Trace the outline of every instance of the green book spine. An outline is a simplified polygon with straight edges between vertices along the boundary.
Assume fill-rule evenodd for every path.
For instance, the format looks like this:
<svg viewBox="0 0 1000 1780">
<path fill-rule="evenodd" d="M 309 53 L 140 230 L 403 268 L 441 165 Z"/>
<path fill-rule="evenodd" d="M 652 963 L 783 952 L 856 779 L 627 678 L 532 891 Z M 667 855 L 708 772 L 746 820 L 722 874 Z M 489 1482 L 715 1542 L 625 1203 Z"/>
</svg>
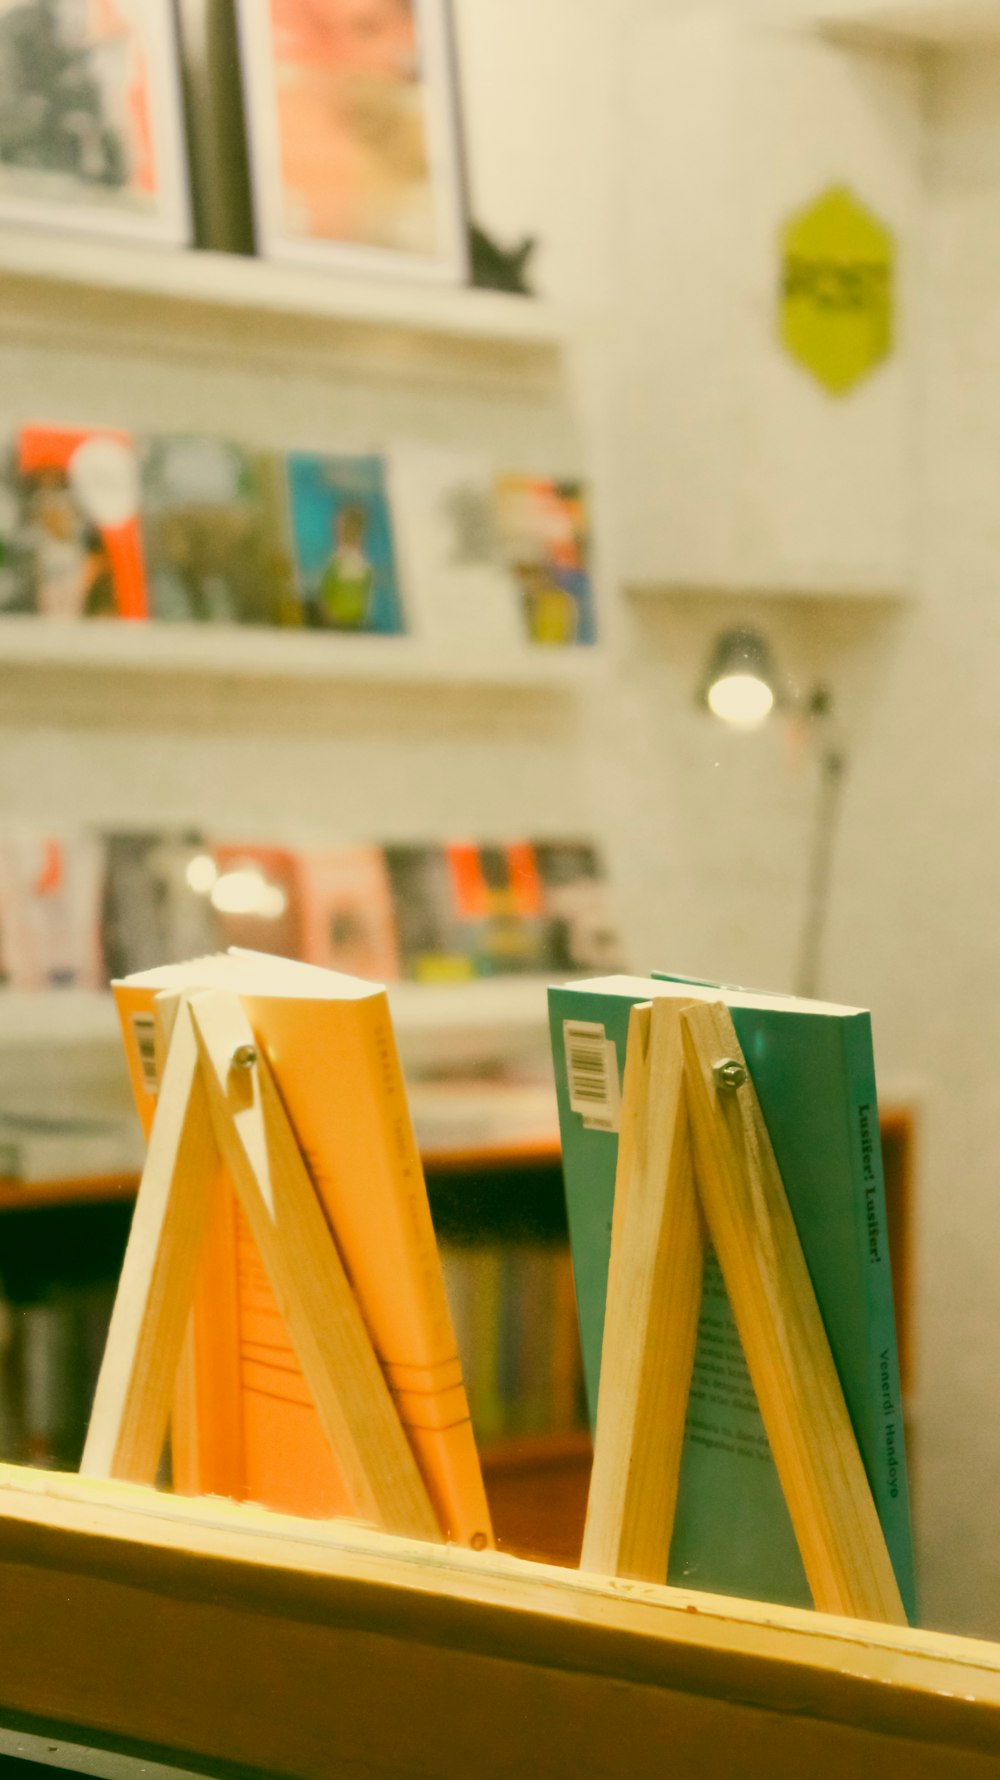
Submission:
<svg viewBox="0 0 1000 1780">
<path fill-rule="evenodd" d="M 833 1015 L 766 1005 L 732 1008 L 733 1019 L 768 1125 L 908 1614 L 914 1614 L 913 1570 L 895 1355 L 890 1270 L 869 1256 L 869 1205 L 885 1231 L 869 1016 Z M 668 1581 L 707 1590 L 806 1605 L 812 1600 L 717 1262 L 708 1254 L 702 1308 L 686 1426 Z M 624 978 L 620 988 L 550 990 L 550 1014 L 572 1251 L 591 1424 L 596 1416 L 618 1137 L 607 1126 L 618 1110 L 610 1102 L 623 1074 L 629 1010 L 642 995 Z M 599 1033 L 607 1048 L 608 1076 L 602 1101 L 597 1069 Z M 861 1142 L 861 1107 L 876 1143 Z"/>
</svg>

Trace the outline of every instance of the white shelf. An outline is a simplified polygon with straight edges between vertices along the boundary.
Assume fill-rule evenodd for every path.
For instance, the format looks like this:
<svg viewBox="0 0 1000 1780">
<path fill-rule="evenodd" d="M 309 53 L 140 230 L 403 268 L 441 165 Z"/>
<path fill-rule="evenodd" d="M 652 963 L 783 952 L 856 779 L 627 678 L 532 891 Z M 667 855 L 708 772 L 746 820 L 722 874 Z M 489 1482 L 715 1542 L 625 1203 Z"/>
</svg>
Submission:
<svg viewBox="0 0 1000 1780">
<path fill-rule="evenodd" d="M 567 339 L 566 319 L 545 301 L 489 291 L 347 277 L 339 273 L 279 265 L 245 256 L 195 250 L 168 250 L 22 230 L 0 229 L 0 282 L 39 281 L 75 301 L 81 292 L 98 292 L 128 310 L 136 298 L 191 310 L 232 311 L 300 320 L 307 317 L 337 326 L 362 327 L 504 347 L 555 350 Z"/>
<path fill-rule="evenodd" d="M 513 976 L 445 985 L 425 985 L 406 982 L 389 985 L 389 998 L 404 1067 L 415 1073 L 466 1069 L 470 1067 L 548 1064 L 547 977 Z"/>
<path fill-rule="evenodd" d="M 806 21 L 826 34 L 847 42 L 923 47 L 959 47 L 1000 41 L 1000 0 L 816 0 L 805 9 Z"/>
<path fill-rule="evenodd" d="M 389 985 L 389 997 L 400 1047 L 406 1066 L 417 1071 L 449 1069 L 476 1062 L 496 1065 L 548 1056 L 547 977 L 511 977 L 444 985 L 423 985 L 406 982 Z M 0 991 L 0 1050 L 70 1049 L 77 1046 L 93 1050 L 120 1047 L 120 1032 L 111 992 L 66 989 L 36 992 Z"/>
<path fill-rule="evenodd" d="M 61 622 L 34 616 L 0 616 L 0 664 L 136 675 L 178 674 L 202 677 L 302 682 L 330 681 L 496 687 L 558 688 L 589 680 L 600 671 L 600 652 L 596 648 L 558 648 L 527 644 L 517 650 L 460 650 L 416 636 L 333 635 L 325 632 L 247 626 L 87 620 Z"/>
<path fill-rule="evenodd" d="M 79 1045 L 89 1047 L 120 1043 L 120 1029 L 110 992 L 66 989 L 33 993 L 9 990 L 0 991 L 0 1049 L 32 1049 L 56 1045 L 68 1048 Z"/>
<path fill-rule="evenodd" d="M 704 601 L 715 600 L 821 602 L 898 605 L 913 598 L 912 586 L 845 579 L 836 582 L 818 577 L 813 583 L 783 584 L 780 580 L 742 585 L 705 583 L 697 584 L 666 581 L 633 581 L 624 589 L 635 601 Z"/>
</svg>

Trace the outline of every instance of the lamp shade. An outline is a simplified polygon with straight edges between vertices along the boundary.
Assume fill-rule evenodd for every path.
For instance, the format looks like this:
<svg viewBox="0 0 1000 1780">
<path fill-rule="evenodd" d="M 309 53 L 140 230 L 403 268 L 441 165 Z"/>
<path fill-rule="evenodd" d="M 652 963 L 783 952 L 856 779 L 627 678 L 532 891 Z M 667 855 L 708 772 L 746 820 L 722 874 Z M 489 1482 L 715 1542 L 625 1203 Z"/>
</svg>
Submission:
<svg viewBox="0 0 1000 1780">
<path fill-rule="evenodd" d="M 734 629 L 721 634 L 715 643 L 699 699 L 719 718 L 737 727 L 750 728 L 764 721 L 778 701 L 778 679 L 772 655 L 764 637 L 758 632 L 746 629 Z"/>
</svg>

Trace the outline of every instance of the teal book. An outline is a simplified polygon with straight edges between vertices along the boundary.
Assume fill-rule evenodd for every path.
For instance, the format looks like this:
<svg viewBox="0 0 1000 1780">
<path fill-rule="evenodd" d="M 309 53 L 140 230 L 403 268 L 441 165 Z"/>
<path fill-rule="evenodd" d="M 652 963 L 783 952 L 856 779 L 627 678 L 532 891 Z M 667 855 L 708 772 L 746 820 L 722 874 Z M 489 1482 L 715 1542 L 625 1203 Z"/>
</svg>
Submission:
<svg viewBox="0 0 1000 1780">
<path fill-rule="evenodd" d="M 859 1010 L 653 975 L 649 980 L 621 975 L 551 988 L 549 1006 L 571 1244 L 591 1426 L 596 1418 L 617 1156 L 617 1138 L 629 1012 L 634 1004 L 662 995 L 724 1001 L 730 1011 L 775 1151 L 908 1618 L 916 1621 L 914 1570 L 870 1015 Z M 708 1254 L 667 1581 L 680 1586 L 805 1607 L 812 1600 L 717 1261 Z"/>
</svg>

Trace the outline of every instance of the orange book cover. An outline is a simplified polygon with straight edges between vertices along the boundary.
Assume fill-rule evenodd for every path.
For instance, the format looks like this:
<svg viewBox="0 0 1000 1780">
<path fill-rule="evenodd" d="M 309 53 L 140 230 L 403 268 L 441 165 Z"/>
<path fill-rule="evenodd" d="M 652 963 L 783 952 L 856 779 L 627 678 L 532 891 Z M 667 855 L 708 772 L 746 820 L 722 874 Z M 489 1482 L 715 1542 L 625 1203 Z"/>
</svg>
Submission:
<svg viewBox="0 0 1000 1780">
<path fill-rule="evenodd" d="M 135 1099 L 147 1132 L 156 1109 L 151 1007 L 158 989 L 227 986 L 239 994 L 257 1039 L 270 1064 L 444 1533 L 456 1542 L 479 1547 L 493 1538 L 419 1153 L 416 1147 L 384 987 L 286 960 L 241 953 L 145 973 L 114 985 Z M 320 1517 L 351 1511 L 345 1488 L 325 1440 L 259 1258 L 227 1182 L 220 1191 L 201 1276 L 173 1425 L 175 1478 L 182 1489 L 237 1494 L 277 1509 Z"/>
</svg>

